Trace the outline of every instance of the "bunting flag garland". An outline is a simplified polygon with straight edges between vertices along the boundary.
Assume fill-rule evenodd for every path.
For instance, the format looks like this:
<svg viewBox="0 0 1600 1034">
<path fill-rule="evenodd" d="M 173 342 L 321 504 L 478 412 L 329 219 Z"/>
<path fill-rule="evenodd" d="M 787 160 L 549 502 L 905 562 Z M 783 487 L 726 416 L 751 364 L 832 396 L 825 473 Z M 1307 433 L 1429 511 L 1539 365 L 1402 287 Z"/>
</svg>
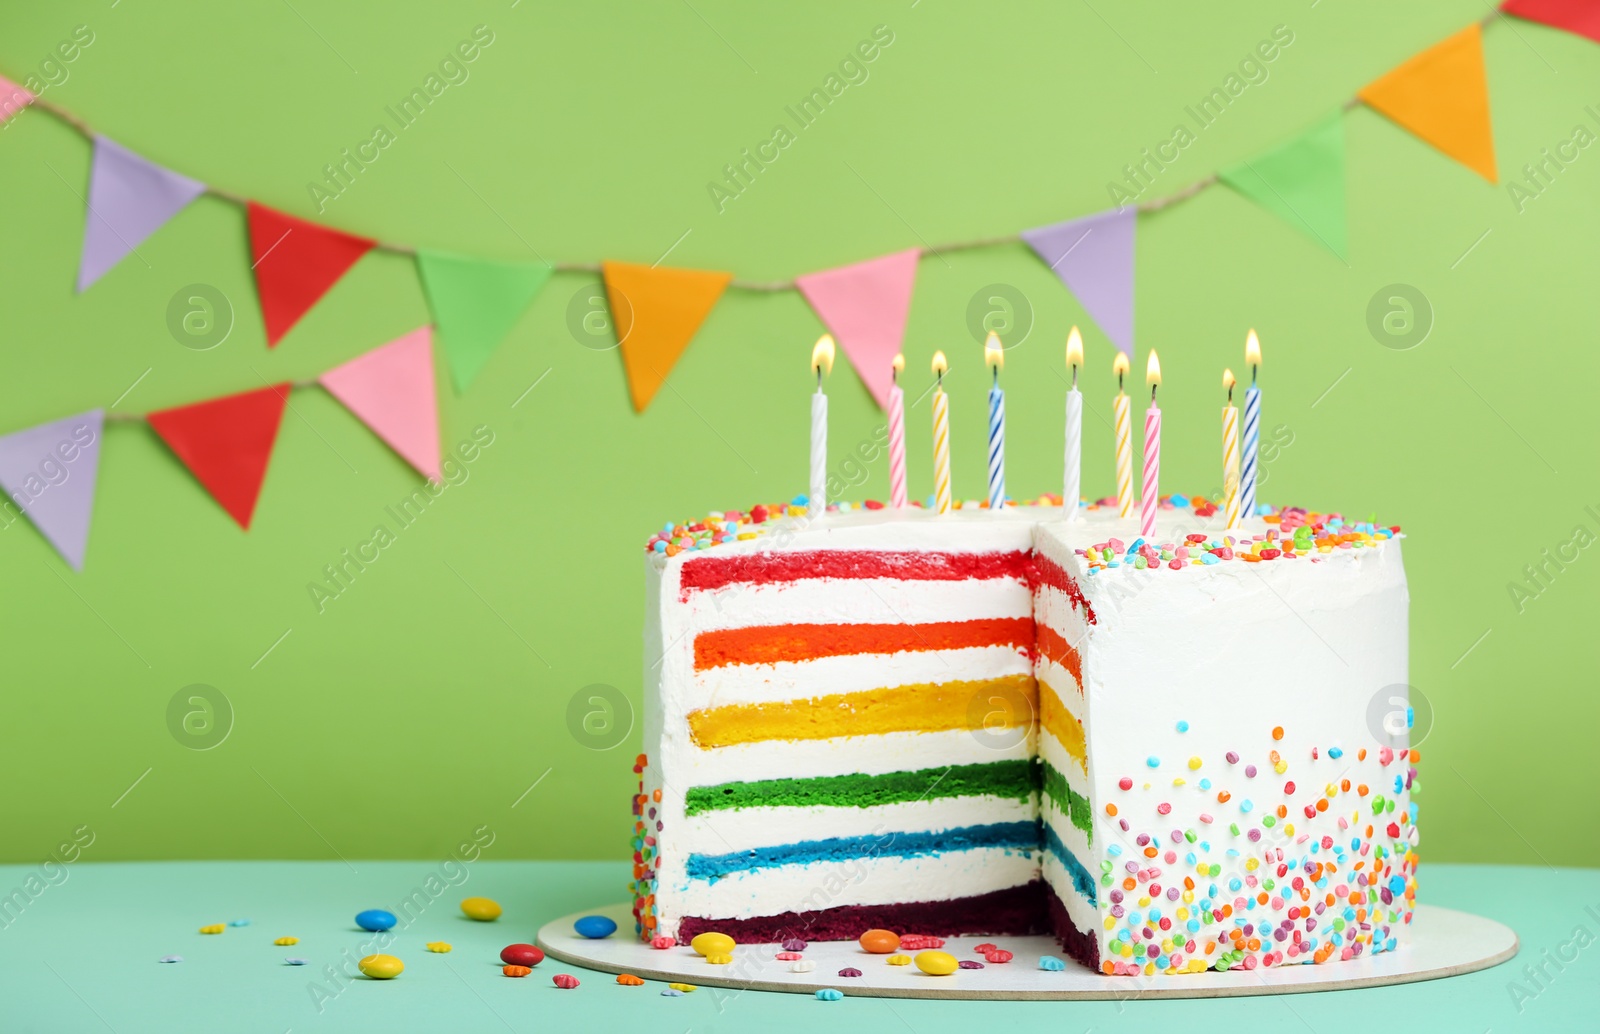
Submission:
<svg viewBox="0 0 1600 1034">
<path fill-rule="evenodd" d="M 75 570 L 82 570 L 95 493 L 105 412 L 97 409 L 0 437 L 0 483 L 15 505 Z"/>
<path fill-rule="evenodd" d="M 732 279 L 731 273 L 665 268 L 607 261 L 601 266 L 635 412 L 644 412 L 676 362 Z"/>
<path fill-rule="evenodd" d="M 1135 208 L 1130 206 L 1022 232 L 1021 237 L 1062 281 L 1105 334 L 1121 350 L 1131 356 L 1134 346 Z"/>
<path fill-rule="evenodd" d="M 0 123 L 6 122 L 22 109 L 36 100 L 36 95 L 25 87 L 3 76 L 0 76 Z"/>
<path fill-rule="evenodd" d="M 1567 31 L 1600 42 L 1600 5 L 1593 0 L 1507 0 L 1499 7 L 1505 13 Z"/>
<path fill-rule="evenodd" d="M 892 360 L 901 348 L 921 250 L 914 248 L 864 262 L 797 277 L 796 286 L 837 341 L 879 405 L 886 410 L 892 381 Z"/>
<path fill-rule="evenodd" d="M 360 258 L 375 245 L 375 241 L 329 229 L 250 202 L 247 209 L 254 273 L 269 346 L 273 347 Z"/>
<path fill-rule="evenodd" d="M 547 263 L 504 263 L 418 249 L 417 266 L 457 391 L 465 391 L 550 277 L 553 270 Z"/>
<path fill-rule="evenodd" d="M 1357 98 L 1426 142 L 1475 171 L 1494 184 L 1497 180 L 1486 72 L 1483 57 L 1480 26 L 1476 23 L 1412 58 L 1360 90 Z"/>
<path fill-rule="evenodd" d="M 415 469 L 435 481 L 442 480 L 432 337 L 432 328 L 424 326 L 326 372 L 318 382 Z"/>
<path fill-rule="evenodd" d="M 206 190 L 205 185 L 150 162 L 101 135 L 95 141 L 84 236 L 76 288 L 80 294 Z"/>
<path fill-rule="evenodd" d="M 281 384 L 148 414 L 147 422 L 230 516 L 244 529 L 248 531 L 292 384 Z"/>
<path fill-rule="evenodd" d="M 1347 258 L 1343 119 L 1337 112 L 1303 135 L 1264 154 L 1217 173 L 1222 182 L 1311 236 L 1343 260 Z"/>
</svg>

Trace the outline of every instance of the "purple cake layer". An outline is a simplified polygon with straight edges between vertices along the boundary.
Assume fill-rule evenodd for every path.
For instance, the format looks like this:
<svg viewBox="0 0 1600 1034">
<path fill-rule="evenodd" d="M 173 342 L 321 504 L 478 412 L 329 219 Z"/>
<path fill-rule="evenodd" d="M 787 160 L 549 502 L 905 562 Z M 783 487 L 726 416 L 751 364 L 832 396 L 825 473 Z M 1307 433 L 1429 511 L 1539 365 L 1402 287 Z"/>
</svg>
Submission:
<svg viewBox="0 0 1600 1034">
<path fill-rule="evenodd" d="M 1048 909 L 1051 931 L 1062 945 L 1068 955 L 1085 966 L 1098 972 L 1100 968 L 1097 940 L 1093 934 L 1080 931 L 1073 923 L 1063 904 L 1053 891 L 1046 890 L 1045 895 L 1048 900 Z"/>
<path fill-rule="evenodd" d="M 811 941 L 855 940 L 868 929 L 888 929 L 896 932 L 945 936 L 972 935 L 994 936 L 1035 934 L 1045 931 L 1045 897 L 1053 898 L 1041 881 L 974 896 L 948 900 L 840 907 L 743 919 L 712 919 L 686 916 L 680 923 L 677 941 L 684 944 L 702 932 L 719 932 L 732 936 L 737 943 L 778 943 L 793 937 Z M 1088 939 L 1089 951 L 1093 953 L 1093 939 Z"/>
</svg>

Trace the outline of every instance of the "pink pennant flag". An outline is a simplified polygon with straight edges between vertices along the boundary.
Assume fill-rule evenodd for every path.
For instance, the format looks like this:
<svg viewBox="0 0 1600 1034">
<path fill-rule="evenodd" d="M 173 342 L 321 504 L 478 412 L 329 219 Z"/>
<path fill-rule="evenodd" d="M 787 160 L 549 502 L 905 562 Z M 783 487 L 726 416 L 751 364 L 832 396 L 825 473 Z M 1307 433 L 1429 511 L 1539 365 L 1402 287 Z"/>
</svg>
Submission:
<svg viewBox="0 0 1600 1034">
<path fill-rule="evenodd" d="M 84 291 L 204 191 L 204 184 L 165 169 L 106 138 L 96 137 L 77 290 Z"/>
<path fill-rule="evenodd" d="M 6 123 L 19 111 L 36 100 L 36 95 L 25 87 L 3 76 L 0 76 L 0 123 Z"/>
<path fill-rule="evenodd" d="M 102 410 L 94 410 L 0 437 L 0 483 L 9 497 L 3 506 L 5 522 L 9 526 L 12 510 L 21 511 L 74 569 L 82 570 L 95 492 L 104 415 Z"/>
<path fill-rule="evenodd" d="M 442 477 L 431 326 L 424 326 L 322 374 L 319 383 L 419 472 L 438 482 Z"/>
<path fill-rule="evenodd" d="M 1134 305 L 1136 208 L 1127 207 L 1021 232 L 1021 236 L 1059 278 L 1105 334 L 1123 352 L 1132 355 L 1134 339 Z"/>
<path fill-rule="evenodd" d="M 886 408 L 892 381 L 892 360 L 901 349 L 920 253 L 919 249 L 910 249 L 868 261 L 798 277 L 797 286 L 840 345 L 879 405 Z"/>
</svg>

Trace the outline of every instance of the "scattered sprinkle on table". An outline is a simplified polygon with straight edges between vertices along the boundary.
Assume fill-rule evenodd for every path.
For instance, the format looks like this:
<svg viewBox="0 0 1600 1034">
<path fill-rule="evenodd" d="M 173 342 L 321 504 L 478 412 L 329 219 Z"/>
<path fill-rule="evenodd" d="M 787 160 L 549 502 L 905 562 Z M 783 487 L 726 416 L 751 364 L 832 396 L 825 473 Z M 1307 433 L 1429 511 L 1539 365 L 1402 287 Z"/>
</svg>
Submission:
<svg viewBox="0 0 1600 1034">
<path fill-rule="evenodd" d="M 678 997 L 683 996 L 684 992 L 673 987 L 670 987 L 660 992 L 661 996 L 674 997 Z"/>
<path fill-rule="evenodd" d="M 984 968 L 984 964 L 973 960 L 960 960 L 958 964 L 959 968 L 965 970 L 975 970 Z"/>
<path fill-rule="evenodd" d="M 179 963 L 185 961 L 181 955 L 168 955 L 161 957 L 158 961 L 161 963 Z"/>
<path fill-rule="evenodd" d="M 223 923 L 203 925 L 198 929 L 201 934 L 213 935 L 223 933 L 226 927 Z"/>
<path fill-rule="evenodd" d="M 616 978 L 616 983 L 625 986 L 642 986 L 645 982 L 641 977 L 628 973 L 621 973 Z"/>
<path fill-rule="evenodd" d="M 287 957 L 283 960 L 287 965 L 296 966 L 302 966 L 309 963 L 308 959 L 297 957 Z"/>
<path fill-rule="evenodd" d="M 512 978 L 522 978 L 527 976 L 533 971 L 530 967 L 519 965 L 509 964 L 502 967 L 502 971 L 504 976 Z"/>
<path fill-rule="evenodd" d="M 813 960 L 808 960 L 802 959 L 791 964 L 790 971 L 796 973 L 805 973 L 814 971 L 816 964 Z"/>
<path fill-rule="evenodd" d="M 1054 956 L 1048 955 L 1043 955 L 1039 961 L 1039 969 L 1054 972 L 1062 971 L 1066 968 L 1064 961 Z"/>
<path fill-rule="evenodd" d="M 665 936 L 656 936 L 651 941 L 651 947 L 657 950 L 664 950 L 669 949 L 675 946 L 676 942 L 674 938 Z"/>
<path fill-rule="evenodd" d="M 910 956 L 903 954 L 890 955 L 886 960 L 887 964 L 894 966 L 905 966 L 910 964 L 912 960 Z"/>
<path fill-rule="evenodd" d="M 437 941 L 435 942 L 428 942 L 425 946 L 429 952 L 438 953 L 449 953 L 452 949 L 452 945 L 447 942 Z"/>
<path fill-rule="evenodd" d="M 853 978 L 863 976 L 862 970 L 852 967 L 847 967 L 838 971 L 838 976 L 845 978 Z"/>
<path fill-rule="evenodd" d="M 783 941 L 783 947 L 786 951 L 797 952 L 803 952 L 809 946 L 805 940 L 798 938 L 790 938 Z"/>
<path fill-rule="evenodd" d="M 719 952 L 713 952 L 704 956 L 707 963 L 713 965 L 727 965 L 732 963 L 733 959 L 731 953 Z"/>
<path fill-rule="evenodd" d="M 698 986 L 690 984 L 677 982 L 669 983 L 669 988 L 677 991 L 681 993 L 688 993 L 696 990 Z"/>
<path fill-rule="evenodd" d="M 291 946 L 299 943 L 299 938 L 292 936 L 285 936 L 275 939 L 273 943 L 278 946 Z"/>
<path fill-rule="evenodd" d="M 553 976 L 552 980 L 555 986 L 562 989 L 573 989 L 578 987 L 580 982 L 577 978 L 569 974 L 561 973 Z"/>
<path fill-rule="evenodd" d="M 238 919 L 230 921 L 226 924 L 231 927 L 246 927 L 251 924 L 251 920 L 247 919 Z"/>
</svg>

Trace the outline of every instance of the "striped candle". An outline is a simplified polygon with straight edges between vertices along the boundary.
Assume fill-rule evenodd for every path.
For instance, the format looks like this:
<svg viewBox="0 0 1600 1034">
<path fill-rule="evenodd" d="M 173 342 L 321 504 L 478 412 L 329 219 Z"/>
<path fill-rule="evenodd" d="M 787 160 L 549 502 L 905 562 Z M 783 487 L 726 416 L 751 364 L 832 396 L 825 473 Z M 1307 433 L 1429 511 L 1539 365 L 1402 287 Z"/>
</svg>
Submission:
<svg viewBox="0 0 1600 1034">
<path fill-rule="evenodd" d="M 1236 382 L 1230 368 L 1224 370 L 1223 381 L 1228 400 L 1222 411 L 1223 456 L 1224 474 L 1223 489 L 1226 530 L 1237 530 L 1240 526 L 1239 481 L 1240 468 L 1238 434 L 1238 410 L 1232 403 L 1232 393 Z"/>
<path fill-rule="evenodd" d="M 999 510 L 1004 506 L 1005 494 L 1005 425 L 1004 394 L 998 384 L 998 376 L 1003 363 L 1004 354 L 997 335 L 991 331 L 985 342 L 985 362 L 993 371 L 993 384 L 988 396 L 989 406 L 987 467 L 988 477 L 988 503 L 991 510 Z"/>
<path fill-rule="evenodd" d="M 1123 376 L 1128 372 L 1129 364 L 1127 354 L 1119 351 L 1114 361 L 1114 371 L 1118 378 L 1118 393 L 1114 400 L 1114 423 L 1117 501 L 1119 518 L 1131 517 L 1132 512 L 1131 419 L 1128 397 L 1122 389 Z"/>
<path fill-rule="evenodd" d="M 1260 392 L 1255 383 L 1260 362 L 1260 346 L 1256 333 L 1252 327 L 1247 336 L 1246 349 L 1246 360 L 1252 367 L 1252 383 L 1245 393 L 1242 473 L 1240 493 L 1240 508 L 1244 517 L 1255 516 L 1257 482 L 1260 416 Z"/>
<path fill-rule="evenodd" d="M 951 485 L 948 398 L 942 387 L 942 375 L 949 368 L 942 350 L 934 354 L 932 367 L 939 381 L 932 398 L 934 443 L 934 471 L 936 512 L 944 515 L 952 509 Z"/>
<path fill-rule="evenodd" d="M 1160 368 L 1156 353 L 1152 350 L 1148 361 L 1147 378 L 1152 388 L 1150 405 L 1146 412 L 1144 439 L 1142 488 L 1141 493 L 1141 536 L 1147 540 L 1153 538 L 1155 531 L 1155 521 L 1159 498 L 1161 412 L 1156 404 L 1155 397 L 1160 378 Z"/>
<path fill-rule="evenodd" d="M 902 509 L 908 506 L 905 458 L 905 443 L 903 391 L 897 383 L 898 374 L 904 370 L 904 356 L 897 354 L 893 361 L 894 380 L 888 398 L 889 469 L 890 473 L 890 502 L 892 507 Z"/>
<path fill-rule="evenodd" d="M 1072 384 L 1066 396 L 1063 498 L 1064 518 L 1069 522 L 1080 521 L 1082 416 L 1083 398 L 1077 386 L 1077 374 L 1083 358 L 1081 335 L 1075 325 L 1069 333 L 1067 348 L 1067 361 L 1072 373 Z"/>
</svg>

